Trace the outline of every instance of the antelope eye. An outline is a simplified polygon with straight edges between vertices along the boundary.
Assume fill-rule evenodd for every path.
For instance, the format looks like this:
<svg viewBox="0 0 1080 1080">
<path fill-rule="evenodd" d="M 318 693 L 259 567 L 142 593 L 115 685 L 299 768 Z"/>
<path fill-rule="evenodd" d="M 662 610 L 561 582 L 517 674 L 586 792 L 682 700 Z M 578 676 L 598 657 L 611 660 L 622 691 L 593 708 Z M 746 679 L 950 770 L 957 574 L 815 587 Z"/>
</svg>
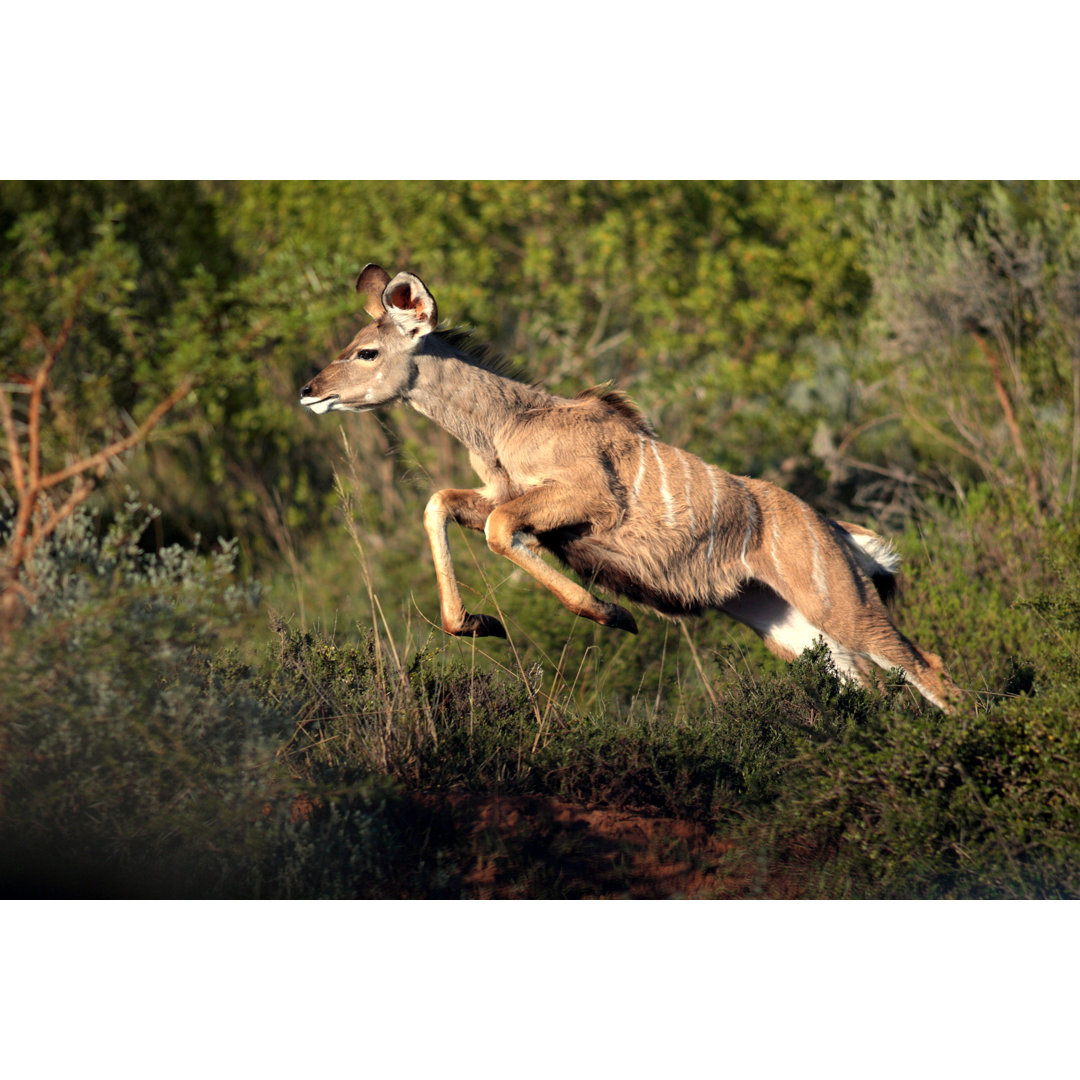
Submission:
<svg viewBox="0 0 1080 1080">
<path fill-rule="evenodd" d="M 358 358 L 364 360 L 369 361 L 374 360 L 378 354 L 378 349 L 362 349 L 357 354 Z"/>
</svg>

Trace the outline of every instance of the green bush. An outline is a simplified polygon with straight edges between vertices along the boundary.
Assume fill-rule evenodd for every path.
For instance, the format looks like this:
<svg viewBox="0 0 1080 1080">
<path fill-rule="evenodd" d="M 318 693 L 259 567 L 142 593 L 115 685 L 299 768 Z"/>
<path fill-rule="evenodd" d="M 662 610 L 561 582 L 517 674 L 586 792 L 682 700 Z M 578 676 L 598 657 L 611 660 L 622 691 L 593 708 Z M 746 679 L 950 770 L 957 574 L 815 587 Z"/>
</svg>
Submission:
<svg viewBox="0 0 1080 1080">
<path fill-rule="evenodd" d="M 426 647 L 399 664 L 390 641 L 367 629 L 352 639 L 297 629 L 276 617 L 268 644 L 247 648 L 253 592 L 236 582 L 229 551 L 209 560 L 189 552 L 146 553 L 134 542 L 147 516 L 133 506 L 98 538 L 90 515 L 81 516 L 40 558 L 42 579 L 55 584 L 0 660 L 4 680 L 1 845 L 7 894 L 278 897 L 448 897 L 468 895 L 467 872 L 483 843 L 454 799 L 537 796 L 697 821 L 735 842 L 734 859 L 753 859 L 759 883 L 780 874 L 806 896 L 1073 897 L 1080 889 L 1080 734 L 1075 676 L 1080 576 L 1073 572 L 1063 593 L 1034 597 L 1023 607 L 1051 647 L 1031 639 L 1034 663 L 1015 659 L 969 710 L 948 719 L 912 695 L 894 672 L 873 692 L 838 679 L 820 645 L 771 676 L 740 671 L 714 684 L 715 704 L 685 710 L 676 696 L 578 711 L 564 681 L 548 682 L 539 666 L 518 675 L 483 669 Z M 555 829 L 541 846 L 498 848 L 507 873 L 519 876 L 521 895 L 588 895 L 588 886 L 559 872 L 562 845 Z"/>
<path fill-rule="evenodd" d="M 153 515 L 130 503 L 105 531 L 93 515 L 77 513 L 34 558 L 36 600 L 26 625 L 15 632 L 0 656 L 0 674 L 6 687 L 0 719 L 4 752 L 0 773 L 4 804 L 0 827 L 6 876 L 25 877 L 29 867 L 54 879 L 56 890 L 155 891 L 161 881 L 182 882 L 190 869 L 194 879 L 211 883 L 227 868 L 216 853 L 219 834 L 236 830 L 265 796 L 258 770 L 273 757 L 274 726 L 250 707 L 240 688 L 227 687 L 207 676 L 207 649 L 254 604 L 258 591 L 235 582 L 233 544 L 208 558 L 174 547 L 149 555 L 137 542 Z"/>
</svg>

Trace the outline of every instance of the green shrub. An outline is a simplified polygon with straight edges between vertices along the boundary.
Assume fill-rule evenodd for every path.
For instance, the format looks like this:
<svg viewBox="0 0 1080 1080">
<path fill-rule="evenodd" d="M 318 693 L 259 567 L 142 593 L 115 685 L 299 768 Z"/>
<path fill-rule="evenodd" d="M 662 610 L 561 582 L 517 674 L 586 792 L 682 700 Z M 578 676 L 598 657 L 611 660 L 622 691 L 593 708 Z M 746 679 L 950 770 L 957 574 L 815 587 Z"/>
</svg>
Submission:
<svg viewBox="0 0 1080 1080">
<path fill-rule="evenodd" d="M 131 504 L 102 532 L 92 514 L 79 513 L 37 554 L 32 568 L 36 597 L 28 620 L 0 654 L 0 676 L 6 688 L 0 718 L 4 751 L 0 774 L 4 799 L 1 826 L 5 874 L 23 879 L 30 873 L 45 874 L 58 890 L 118 889 L 138 895 L 158 888 L 163 876 L 181 882 L 188 874 L 211 883 L 224 869 L 214 841 L 220 834 L 238 828 L 262 798 L 257 770 L 272 758 L 274 730 L 237 689 L 207 678 L 207 651 L 217 636 L 251 609 L 258 591 L 234 581 L 235 547 L 226 544 L 210 559 L 174 547 L 150 555 L 137 542 L 153 515 Z"/>
<path fill-rule="evenodd" d="M 648 694 L 581 697 L 578 676 L 520 639 L 518 675 L 462 645 L 434 639 L 406 654 L 385 633 L 361 626 L 351 635 L 299 629 L 275 615 L 267 643 L 254 621 L 258 589 L 237 581 L 231 544 L 209 557 L 173 546 L 154 553 L 143 546 L 152 513 L 130 503 L 104 529 L 91 514 L 78 514 L 35 558 L 36 603 L 0 657 L 5 694 L 0 712 L 0 851 L 8 895 L 300 897 L 449 897 L 469 895 L 468 869 L 490 844 L 521 895 L 590 895 L 578 849 L 553 825 L 533 843 L 478 835 L 462 800 L 535 796 L 700 822 L 734 844 L 732 859 L 753 862 L 755 892 L 779 877 L 800 895 L 832 897 L 1063 897 L 1080 895 L 1080 549 L 1074 525 L 1007 527 L 984 507 L 925 523 L 920 541 L 935 557 L 918 568 L 919 586 L 901 599 L 901 622 L 922 640 L 952 635 L 950 661 L 963 659 L 969 698 L 958 716 L 944 717 L 904 687 L 898 673 L 882 673 L 876 691 L 838 679 L 822 646 L 772 671 L 703 660 L 716 674 L 706 691 L 662 673 Z M 956 604 L 983 580 L 979 606 Z"/>
</svg>

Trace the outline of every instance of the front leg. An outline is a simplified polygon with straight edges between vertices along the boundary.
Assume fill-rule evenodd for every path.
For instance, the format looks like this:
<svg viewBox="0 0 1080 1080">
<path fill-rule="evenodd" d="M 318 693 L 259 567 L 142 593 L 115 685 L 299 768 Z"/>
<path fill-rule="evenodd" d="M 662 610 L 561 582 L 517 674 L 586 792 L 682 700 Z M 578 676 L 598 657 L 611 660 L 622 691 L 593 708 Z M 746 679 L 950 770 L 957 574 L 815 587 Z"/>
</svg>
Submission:
<svg viewBox="0 0 1080 1080">
<path fill-rule="evenodd" d="M 435 493 L 428 502 L 424 515 L 424 524 L 432 550 L 440 598 L 442 626 L 447 633 L 457 636 L 486 636 L 507 637 L 502 624 L 492 616 L 469 614 L 463 605 L 455 575 L 448 540 L 448 522 L 452 520 L 464 527 L 482 531 L 495 505 L 476 491 L 447 489 Z"/>
<path fill-rule="evenodd" d="M 589 517 L 579 492 L 570 487 L 557 484 L 546 484 L 492 510 L 485 526 L 485 536 L 492 551 L 507 558 L 528 573 L 547 588 L 574 614 L 589 618 L 603 625 L 637 633 L 637 625 L 632 615 L 617 604 L 600 602 L 586 590 L 545 562 L 534 550 L 536 533 L 584 523 Z"/>
</svg>

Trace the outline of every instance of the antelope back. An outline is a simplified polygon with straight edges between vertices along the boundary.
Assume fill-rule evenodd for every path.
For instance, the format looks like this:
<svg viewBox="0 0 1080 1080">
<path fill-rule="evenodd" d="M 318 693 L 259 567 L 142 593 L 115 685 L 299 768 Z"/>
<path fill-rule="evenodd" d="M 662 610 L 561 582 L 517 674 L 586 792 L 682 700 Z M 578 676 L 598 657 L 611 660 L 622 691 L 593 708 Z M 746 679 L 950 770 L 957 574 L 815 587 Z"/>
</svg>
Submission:
<svg viewBox="0 0 1080 1080">
<path fill-rule="evenodd" d="M 375 320 L 359 332 L 337 358 L 300 390 L 301 404 L 320 414 L 337 410 L 363 412 L 394 402 L 406 395 L 417 374 L 413 357 L 426 335 L 436 328 L 438 317 L 435 300 L 421 280 L 414 274 L 402 271 L 392 279 L 382 267 L 369 263 L 357 278 L 356 291 L 366 297 L 364 309 Z"/>
</svg>

